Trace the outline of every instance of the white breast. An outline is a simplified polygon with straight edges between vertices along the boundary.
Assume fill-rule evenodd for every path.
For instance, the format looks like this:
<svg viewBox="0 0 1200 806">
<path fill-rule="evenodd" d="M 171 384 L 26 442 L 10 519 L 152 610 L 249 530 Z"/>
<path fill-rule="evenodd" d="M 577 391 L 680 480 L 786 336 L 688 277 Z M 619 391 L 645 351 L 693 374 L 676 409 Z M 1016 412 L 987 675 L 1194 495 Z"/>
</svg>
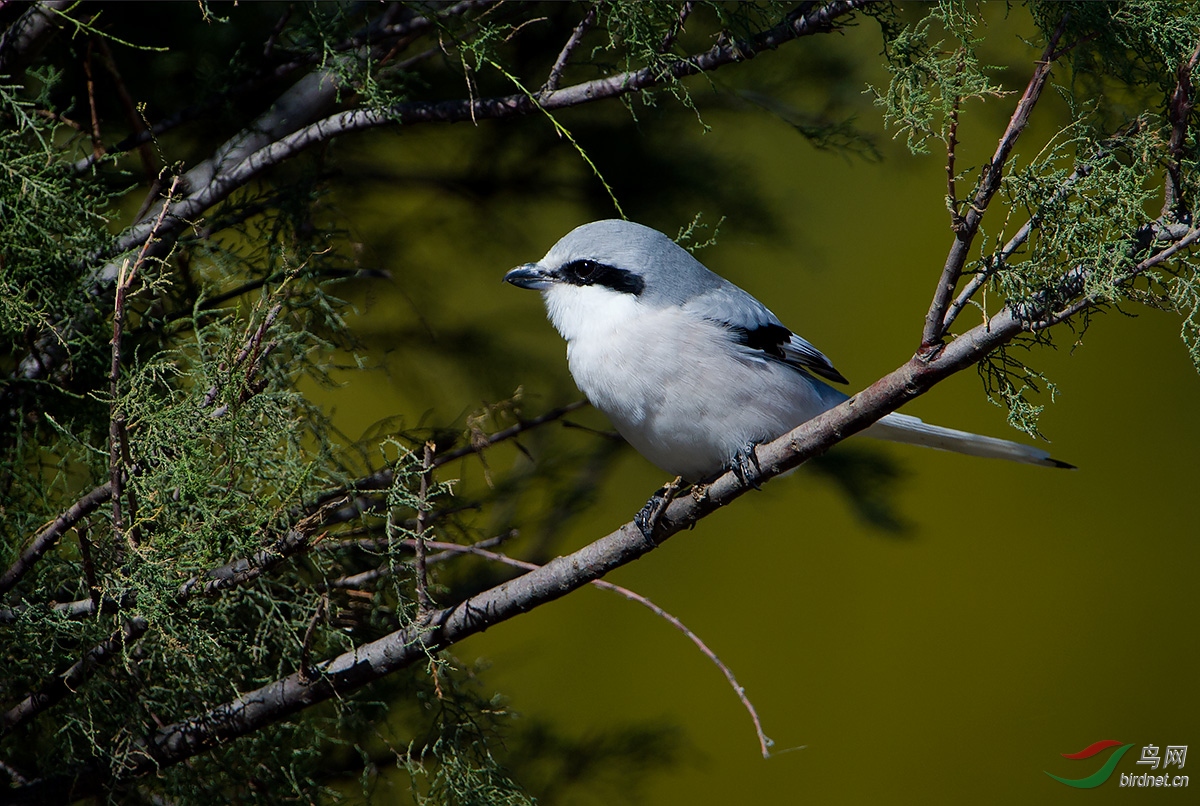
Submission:
<svg viewBox="0 0 1200 806">
<path fill-rule="evenodd" d="M 719 473 L 741 447 L 780 435 L 829 407 L 835 401 L 823 402 L 820 389 L 835 391 L 784 364 L 757 357 L 735 346 L 723 326 L 695 317 L 676 307 L 653 310 L 641 303 L 638 297 L 595 286 L 554 285 L 544 293 L 550 320 L 568 342 L 568 365 L 577 385 L 593 404 L 610 418 L 619 432 L 648 460 L 670 473 L 695 481 Z"/>
</svg>

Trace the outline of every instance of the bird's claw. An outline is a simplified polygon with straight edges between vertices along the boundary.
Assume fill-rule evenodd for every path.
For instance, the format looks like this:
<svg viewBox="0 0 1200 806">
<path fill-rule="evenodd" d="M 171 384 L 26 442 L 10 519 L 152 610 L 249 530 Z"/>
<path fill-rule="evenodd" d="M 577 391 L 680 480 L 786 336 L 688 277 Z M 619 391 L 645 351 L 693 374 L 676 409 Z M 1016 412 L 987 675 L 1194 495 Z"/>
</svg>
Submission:
<svg viewBox="0 0 1200 806">
<path fill-rule="evenodd" d="M 735 453 L 730 469 L 743 485 L 748 485 L 757 490 L 761 490 L 758 480 L 761 474 L 761 468 L 756 453 L 756 446 L 754 442 L 749 442 Z"/>
<path fill-rule="evenodd" d="M 645 541 L 652 546 L 658 545 L 654 539 L 653 534 L 675 493 L 679 488 L 682 479 L 678 478 L 656 491 L 642 508 L 634 517 L 634 523 L 641 533 Z"/>
</svg>

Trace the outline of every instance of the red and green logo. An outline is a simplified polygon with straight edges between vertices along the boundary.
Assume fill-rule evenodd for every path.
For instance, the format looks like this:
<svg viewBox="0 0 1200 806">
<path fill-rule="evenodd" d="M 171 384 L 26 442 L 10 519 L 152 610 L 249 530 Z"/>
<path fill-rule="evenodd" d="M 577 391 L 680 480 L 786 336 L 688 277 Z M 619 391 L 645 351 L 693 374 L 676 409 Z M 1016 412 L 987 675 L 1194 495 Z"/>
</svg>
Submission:
<svg viewBox="0 0 1200 806">
<path fill-rule="evenodd" d="M 1075 753 L 1063 753 L 1063 757 L 1073 760 L 1083 760 L 1091 758 L 1113 747 L 1119 747 L 1097 771 L 1083 778 L 1073 779 L 1061 777 L 1047 771 L 1046 774 L 1055 780 L 1072 787 L 1082 789 L 1098 787 L 1109 779 L 1123 755 L 1134 745 L 1127 744 L 1114 740 L 1102 740 L 1092 744 L 1082 750 Z"/>
</svg>

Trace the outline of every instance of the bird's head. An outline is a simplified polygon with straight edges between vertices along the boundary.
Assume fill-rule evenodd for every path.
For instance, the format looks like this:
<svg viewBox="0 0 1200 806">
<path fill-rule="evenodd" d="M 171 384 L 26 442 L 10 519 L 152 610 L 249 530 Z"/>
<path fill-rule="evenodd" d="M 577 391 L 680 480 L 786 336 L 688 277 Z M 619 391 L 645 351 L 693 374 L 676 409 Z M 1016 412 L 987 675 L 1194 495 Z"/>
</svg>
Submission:
<svg viewBox="0 0 1200 806">
<path fill-rule="evenodd" d="M 504 280 L 519 287 L 542 291 L 551 321 L 568 341 L 590 328 L 619 325 L 621 317 L 636 316 L 648 306 L 652 309 L 681 304 L 720 281 L 685 250 L 661 232 L 636 223 L 615 219 L 594 222 L 578 227 L 559 240 L 541 260 L 514 268 L 505 275 Z"/>
</svg>

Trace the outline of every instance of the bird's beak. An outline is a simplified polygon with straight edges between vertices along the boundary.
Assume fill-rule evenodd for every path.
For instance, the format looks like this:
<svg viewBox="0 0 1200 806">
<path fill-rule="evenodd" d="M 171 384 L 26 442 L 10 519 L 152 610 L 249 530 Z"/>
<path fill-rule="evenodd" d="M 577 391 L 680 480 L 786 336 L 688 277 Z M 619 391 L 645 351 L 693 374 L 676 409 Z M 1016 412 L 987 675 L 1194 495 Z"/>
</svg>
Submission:
<svg viewBox="0 0 1200 806">
<path fill-rule="evenodd" d="M 553 281 L 553 276 L 537 263 L 529 263 L 515 268 L 506 273 L 503 280 L 519 287 L 528 289 L 541 290 L 549 287 Z"/>
</svg>

